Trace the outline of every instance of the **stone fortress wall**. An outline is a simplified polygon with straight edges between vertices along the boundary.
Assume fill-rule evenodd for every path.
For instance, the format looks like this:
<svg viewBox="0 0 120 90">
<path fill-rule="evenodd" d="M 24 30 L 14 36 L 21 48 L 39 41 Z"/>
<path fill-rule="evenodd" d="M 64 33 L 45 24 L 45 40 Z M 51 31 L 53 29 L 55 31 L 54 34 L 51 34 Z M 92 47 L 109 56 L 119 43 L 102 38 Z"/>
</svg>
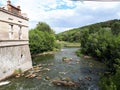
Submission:
<svg viewBox="0 0 120 90">
<path fill-rule="evenodd" d="M 8 0 L 7 3 L 7 9 L 3 8 L 0 8 L 0 80 L 1 80 L 12 75 L 15 71 L 16 70 L 21 69 L 21 71 L 25 71 L 31 68 L 32 68 L 32 62 L 29 47 L 28 29 L 28 18 L 23 16 L 22 17 L 20 6 L 16 7 L 11 4 L 11 1 Z"/>
</svg>

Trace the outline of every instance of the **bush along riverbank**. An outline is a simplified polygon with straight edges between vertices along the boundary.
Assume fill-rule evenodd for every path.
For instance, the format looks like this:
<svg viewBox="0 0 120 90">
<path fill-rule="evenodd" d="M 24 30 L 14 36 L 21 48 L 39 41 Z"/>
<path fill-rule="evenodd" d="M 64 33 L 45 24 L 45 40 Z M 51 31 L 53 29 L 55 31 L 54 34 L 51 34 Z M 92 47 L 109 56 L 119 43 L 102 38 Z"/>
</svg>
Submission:
<svg viewBox="0 0 120 90">
<path fill-rule="evenodd" d="M 108 71 L 102 75 L 104 76 L 101 77 L 100 86 L 100 90 L 120 90 L 120 82 L 119 84 L 120 78 L 120 21 L 118 20 L 114 20 L 114 22 L 107 24 L 112 24 L 108 26 L 110 27 L 103 26 L 100 24 L 95 24 L 90 26 L 86 28 L 82 28 L 84 29 L 80 31 L 80 39 L 81 47 L 80 51 L 77 51 L 77 53 L 80 57 L 83 54 L 97 58 L 100 61 L 105 63 L 107 67 Z"/>
<path fill-rule="evenodd" d="M 53 51 L 59 49 L 60 47 L 61 46 L 57 44 L 59 43 L 56 43 L 55 33 L 54 32 L 50 27 L 49 25 L 43 22 L 39 22 L 35 28 L 29 31 L 29 38 L 30 42 L 29 40 L 30 46 L 30 50 L 32 55 L 34 55 L 45 52 L 49 51 Z"/>
</svg>

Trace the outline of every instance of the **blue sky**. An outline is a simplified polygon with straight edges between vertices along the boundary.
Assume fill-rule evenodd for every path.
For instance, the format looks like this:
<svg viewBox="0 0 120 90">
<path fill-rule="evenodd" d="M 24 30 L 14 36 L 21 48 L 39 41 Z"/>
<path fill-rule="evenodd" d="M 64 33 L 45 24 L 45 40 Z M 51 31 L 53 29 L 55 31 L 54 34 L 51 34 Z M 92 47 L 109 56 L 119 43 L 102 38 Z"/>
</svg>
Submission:
<svg viewBox="0 0 120 90">
<path fill-rule="evenodd" d="M 50 25 L 53 30 L 57 33 L 73 28 L 79 27 L 94 23 L 99 22 L 100 22 L 113 19 L 120 19 L 120 9 L 119 11 L 120 6 L 120 2 L 104 2 L 88 1 L 80 2 L 82 1 L 77 1 L 77 2 L 69 0 L 11 0 L 14 5 L 20 5 L 23 13 L 27 13 L 30 20 L 29 21 L 29 27 L 30 29 L 35 27 L 38 22 L 45 22 Z M 0 5 L 3 6 L 5 5 L 7 0 L 0 0 Z"/>
</svg>

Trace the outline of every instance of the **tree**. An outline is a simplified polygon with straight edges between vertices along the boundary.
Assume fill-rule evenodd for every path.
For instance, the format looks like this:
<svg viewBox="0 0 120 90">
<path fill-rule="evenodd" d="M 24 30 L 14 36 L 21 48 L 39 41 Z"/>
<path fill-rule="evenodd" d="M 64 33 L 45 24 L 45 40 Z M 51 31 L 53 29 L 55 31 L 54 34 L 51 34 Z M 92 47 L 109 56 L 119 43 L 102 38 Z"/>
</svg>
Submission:
<svg viewBox="0 0 120 90">
<path fill-rule="evenodd" d="M 115 22 L 112 26 L 111 28 L 112 32 L 114 35 L 118 35 L 120 32 L 120 22 Z"/>
<path fill-rule="evenodd" d="M 54 33 L 54 32 L 50 27 L 49 25 L 44 22 L 39 22 L 36 27 L 37 30 L 50 33 Z"/>
<path fill-rule="evenodd" d="M 55 47 L 55 39 L 56 41 L 55 34 L 54 35 L 53 30 L 49 27 L 50 26 L 45 23 L 41 23 L 39 22 L 36 27 L 36 28 L 29 31 L 29 36 L 30 42 L 29 40 L 30 44 L 30 48 L 31 54 L 36 54 L 41 53 L 47 51 L 52 51 Z"/>
<path fill-rule="evenodd" d="M 97 30 L 100 30 L 101 27 L 100 24 L 97 24 L 89 26 L 89 31 L 90 35 L 91 33 L 95 33 L 99 31 Z"/>
</svg>

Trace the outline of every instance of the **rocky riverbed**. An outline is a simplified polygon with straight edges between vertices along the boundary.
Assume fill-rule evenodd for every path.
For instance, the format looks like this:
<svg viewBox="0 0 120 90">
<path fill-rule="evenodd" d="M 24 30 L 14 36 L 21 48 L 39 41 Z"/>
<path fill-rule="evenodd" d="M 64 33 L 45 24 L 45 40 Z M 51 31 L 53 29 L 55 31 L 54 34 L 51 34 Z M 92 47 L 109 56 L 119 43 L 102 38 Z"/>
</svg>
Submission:
<svg viewBox="0 0 120 90">
<path fill-rule="evenodd" d="M 28 71 L 24 73 L 14 75 L 16 76 L 7 80 L 11 81 L 10 82 L 8 85 L 2 86 L 0 88 L 2 90 L 8 90 L 9 87 L 9 90 L 98 90 L 99 88 L 99 86 L 97 84 L 99 80 L 99 77 L 100 73 L 104 72 L 104 65 L 101 63 L 96 61 L 91 58 L 80 58 L 75 55 L 75 51 L 79 48 L 65 48 L 60 51 L 54 54 L 48 54 L 37 56 L 33 58 L 33 68 Z"/>
</svg>

